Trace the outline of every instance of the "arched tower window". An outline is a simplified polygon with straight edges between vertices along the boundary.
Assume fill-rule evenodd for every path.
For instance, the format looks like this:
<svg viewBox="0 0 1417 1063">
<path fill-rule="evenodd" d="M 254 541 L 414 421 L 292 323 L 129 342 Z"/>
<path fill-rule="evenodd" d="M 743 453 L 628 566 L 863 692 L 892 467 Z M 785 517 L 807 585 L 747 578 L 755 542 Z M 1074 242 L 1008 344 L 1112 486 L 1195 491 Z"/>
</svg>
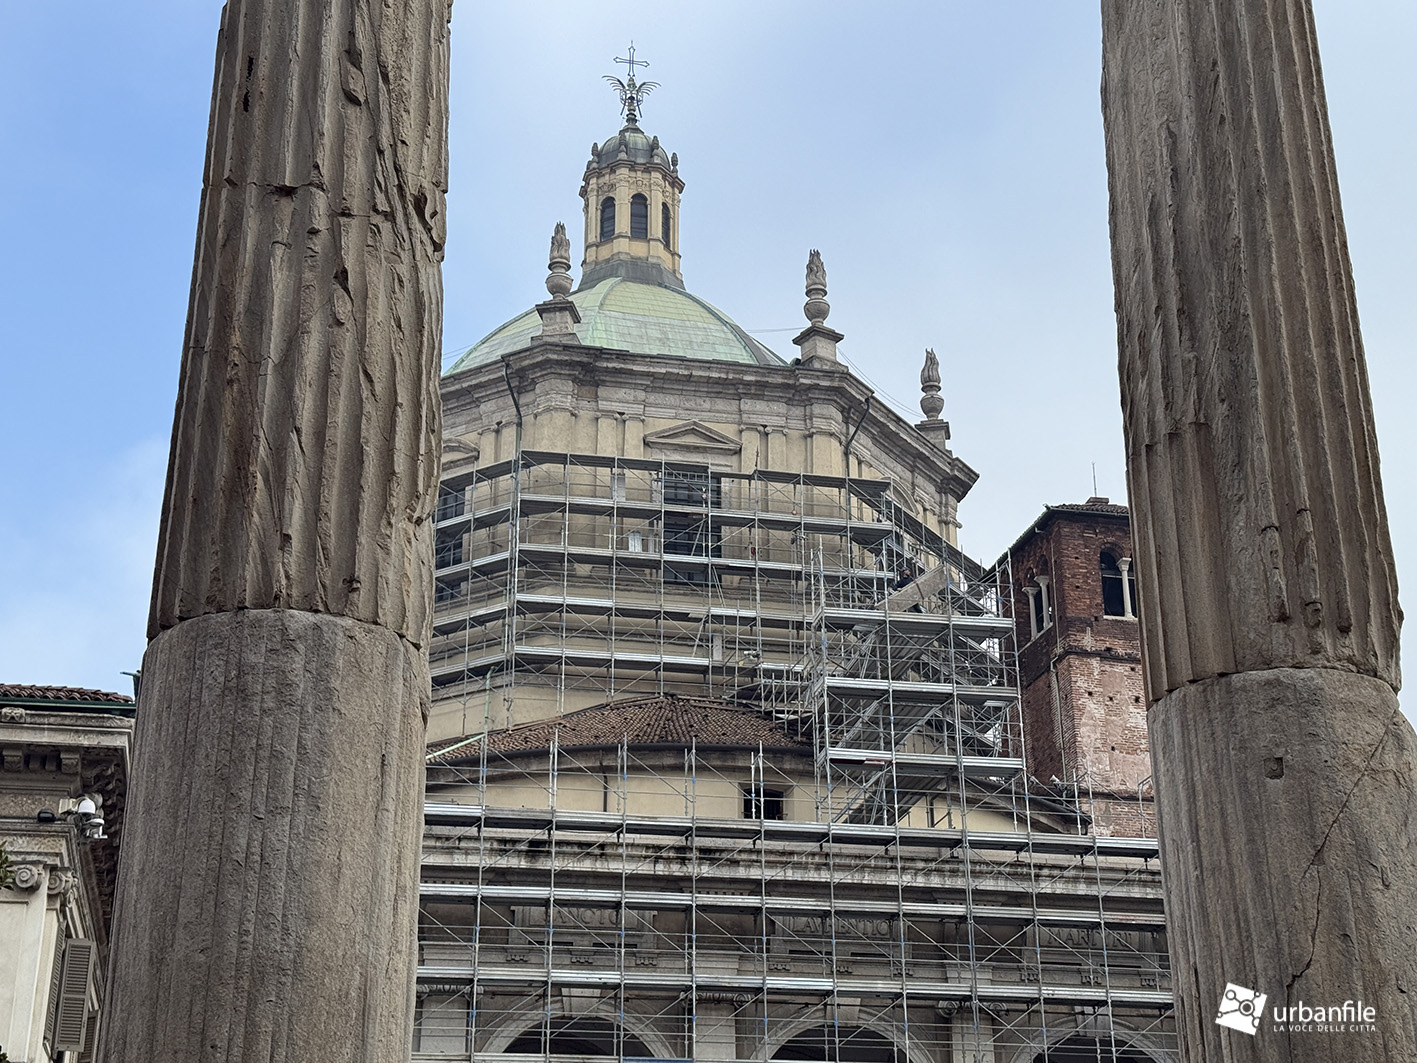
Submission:
<svg viewBox="0 0 1417 1063">
<path fill-rule="evenodd" d="M 647 198 L 642 194 L 636 194 L 631 198 L 630 209 L 630 234 L 632 238 L 648 239 L 648 225 L 649 211 Z"/>
<path fill-rule="evenodd" d="M 1099 557 L 1104 616 L 1121 617 L 1125 615 L 1124 600 L 1123 575 L 1114 552 L 1104 550 Z"/>
<path fill-rule="evenodd" d="M 672 237 L 671 214 L 669 206 L 663 203 L 661 214 L 661 228 L 662 240 L 666 248 L 672 248 Z"/>
<path fill-rule="evenodd" d="M 615 233 L 616 218 L 615 201 L 613 197 L 605 197 L 600 206 L 600 238 L 601 242 L 611 240 Z"/>
<path fill-rule="evenodd" d="M 1137 593 L 1135 579 L 1130 558 L 1120 556 L 1120 552 L 1113 547 L 1102 551 L 1099 556 L 1100 575 L 1105 616 L 1134 619 L 1136 614 Z"/>
</svg>

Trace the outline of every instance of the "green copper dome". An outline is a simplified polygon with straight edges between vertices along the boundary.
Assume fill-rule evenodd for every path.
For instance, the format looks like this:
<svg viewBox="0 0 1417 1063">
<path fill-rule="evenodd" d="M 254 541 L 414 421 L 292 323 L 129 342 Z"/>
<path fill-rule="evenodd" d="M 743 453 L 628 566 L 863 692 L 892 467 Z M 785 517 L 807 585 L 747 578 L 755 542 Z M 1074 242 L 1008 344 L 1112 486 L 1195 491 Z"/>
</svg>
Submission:
<svg viewBox="0 0 1417 1063">
<path fill-rule="evenodd" d="M 583 345 L 658 355 L 666 355 L 717 362 L 782 365 L 784 361 L 713 306 L 683 290 L 621 277 L 609 277 L 570 295 L 582 318 L 574 330 Z M 499 327 L 463 354 L 446 373 L 453 374 L 491 361 L 528 346 L 542 328 L 539 316 L 534 308 Z"/>
</svg>

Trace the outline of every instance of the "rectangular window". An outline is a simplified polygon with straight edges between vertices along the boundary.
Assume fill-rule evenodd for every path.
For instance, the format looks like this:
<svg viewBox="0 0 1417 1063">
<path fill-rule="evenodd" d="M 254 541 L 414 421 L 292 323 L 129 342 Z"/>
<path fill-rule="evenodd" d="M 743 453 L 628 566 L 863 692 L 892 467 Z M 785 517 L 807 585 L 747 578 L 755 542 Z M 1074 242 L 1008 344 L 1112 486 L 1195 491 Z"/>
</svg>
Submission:
<svg viewBox="0 0 1417 1063">
<path fill-rule="evenodd" d="M 684 516 L 675 515 L 666 517 L 664 524 L 664 553 L 685 556 L 704 557 L 709 556 L 710 533 L 708 520 Z"/>
<path fill-rule="evenodd" d="M 767 788 L 758 783 L 743 787 L 743 818 L 751 820 L 783 820 L 785 808 L 785 793 L 782 789 Z"/>
<path fill-rule="evenodd" d="M 457 531 L 446 537 L 440 536 L 436 543 L 435 554 L 435 568 L 442 569 L 462 564 L 464 560 L 464 539 L 461 531 Z"/>
<path fill-rule="evenodd" d="M 464 515 L 465 511 L 465 497 L 463 489 L 440 486 L 437 504 L 436 521 L 441 521 Z"/>
<path fill-rule="evenodd" d="M 722 478 L 705 472 L 682 470 L 667 470 L 663 480 L 663 502 L 668 505 L 716 508 L 722 505 Z"/>
<path fill-rule="evenodd" d="M 466 580 L 435 579 L 435 601 L 441 603 L 456 601 L 464 596 L 467 583 Z"/>
</svg>

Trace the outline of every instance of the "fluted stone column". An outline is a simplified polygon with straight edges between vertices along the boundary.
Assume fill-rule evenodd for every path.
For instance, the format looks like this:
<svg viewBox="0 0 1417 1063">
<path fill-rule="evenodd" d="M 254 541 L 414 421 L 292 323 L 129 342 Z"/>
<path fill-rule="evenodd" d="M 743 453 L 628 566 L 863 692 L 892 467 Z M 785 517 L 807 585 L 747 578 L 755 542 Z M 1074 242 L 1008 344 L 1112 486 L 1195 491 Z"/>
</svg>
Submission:
<svg viewBox="0 0 1417 1063">
<path fill-rule="evenodd" d="M 1397 708 L 1399 614 L 1369 393 L 1309 0 L 1105 0 L 1103 89 L 1125 438 L 1172 958 L 1185 1060 L 1417 1060 L 1417 739 Z M 1340 1035 L 1273 1030 L 1272 1007 L 1360 1000 L 1376 1008 L 1377 1032 Z M 1253 1037 L 1214 1024 L 1227 981 L 1270 995 L 1264 1018 Z"/>
<path fill-rule="evenodd" d="M 222 18 L 192 290 L 165 498 L 120 875 L 102 1056 L 107 1063 L 310 1062 L 406 1060 L 410 1047 L 432 578 L 432 515 L 440 452 L 438 380 L 446 171 L 449 0 L 229 0 Z"/>
</svg>

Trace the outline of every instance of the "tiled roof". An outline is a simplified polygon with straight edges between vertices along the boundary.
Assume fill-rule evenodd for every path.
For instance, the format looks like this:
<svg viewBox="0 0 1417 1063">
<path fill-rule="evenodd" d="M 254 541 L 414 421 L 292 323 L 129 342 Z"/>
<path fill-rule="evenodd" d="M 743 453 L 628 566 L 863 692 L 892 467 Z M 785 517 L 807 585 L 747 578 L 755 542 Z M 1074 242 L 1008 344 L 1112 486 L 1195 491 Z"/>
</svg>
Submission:
<svg viewBox="0 0 1417 1063">
<path fill-rule="evenodd" d="M 1057 504 L 1045 506 L 1045 514 L 1049 512 L 1067 512 L 1097 514 L 1125 517 L 1129 516 L 1129 510 L 1127 506 L 1114 504 L 1104 500 L 1090 500 L 1084 503 Z"/>
<path fill-rule="evenodd" d="M 132 697 L 112 692 L 84 688 L 7 684 L 0 684 L 0 700 L 103 703 L 131 706 L 133 701 Z"/>
<path fill-rule="evenodd" d="M 548 750 L 555 736 L 561 749 L 607 747 L 626 741 L 635 746 L 662 745 L 713 747 L 762 747 L 780 750 L 797 750 L 806 748 L 780 725 L 754 711 L 743 709 L 718 699 L 653 696 L 622 701 L 492 733 L 488 739 L 488 752 L 504 756 Z M 438 743 L 428 751 L 427 763 L 435 765 L 469 761 L 481 756 L 481 741 L 475 737 Z"/>
<path fill-rule="evenodd" d="M 999 569 L 1011 553 L 1017 550 L 1055 514 L 1075 514 L 1129 519 L 1129 510 L 1127 506 L 1112 503 L 1107 498 L 1093 497 L 1082 503 L 1046 504 L 1041 514 L 1029 524 L 1008 549 L 994 564 L 993 569 Z"/>
</svg>

